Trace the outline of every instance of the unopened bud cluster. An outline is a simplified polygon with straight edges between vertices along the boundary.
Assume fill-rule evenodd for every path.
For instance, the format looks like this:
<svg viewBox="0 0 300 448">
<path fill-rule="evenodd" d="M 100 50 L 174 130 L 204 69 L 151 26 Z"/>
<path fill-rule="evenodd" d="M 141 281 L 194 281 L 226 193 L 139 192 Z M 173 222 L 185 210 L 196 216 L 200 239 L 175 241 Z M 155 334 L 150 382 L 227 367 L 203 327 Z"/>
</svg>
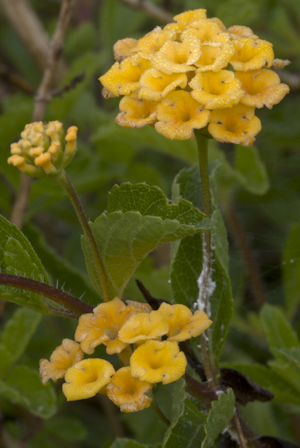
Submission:
<svg viewBox="0 0 300 448">
<path fill-rule="evenodd" d="M 17 167 L 23 172 L 34 177 L 41 177 L 47 175 L 56 174 L 64 168 L 70 161 L 73 157 L 76 151 L 77 131 L 77 127 L 73 126 L 68 129 L 65 137 L 62 123 L 58 121 L 53 121 L 46 124 L 42 122 L 36 122 L 26 125 L 24 130 L 21 134 L 21 139 L 16 143 L 11 144 L 11 155 L 7 162 Z"/>
</svg>

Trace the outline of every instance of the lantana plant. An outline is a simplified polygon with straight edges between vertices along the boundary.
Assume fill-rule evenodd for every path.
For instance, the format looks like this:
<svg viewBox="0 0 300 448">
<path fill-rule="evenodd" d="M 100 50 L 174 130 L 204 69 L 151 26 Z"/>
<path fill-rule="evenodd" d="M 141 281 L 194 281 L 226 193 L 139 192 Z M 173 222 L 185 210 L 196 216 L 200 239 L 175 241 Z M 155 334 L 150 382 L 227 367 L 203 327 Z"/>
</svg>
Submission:
<svg viewBox="0 0 300 448">
<path fill-rule="evenodd" d="M 40 359 L 40 373 L 42 384 L 63 379 L 62 390 L 67 401 L 81 400 L 104 394 L 124 413 L 135 413 L 151 406 L 156 415 L 168 427 L 161 446 L 166 448 L 187 446 L 188 433 L 192 441 L 188 446 L 209 448 L 216 445 L 226 430 L 241 447 L 263 446 L 237 414 L 236 403 L 246 403 L 255 397 L 264 401 L 272 399 L 272 393 L 252 381 L 240 372 L 229 368 L 219 368 L 219 358 L 227 333 L 233 307 L 228 270 L 226 233 L 213 184 L 216 170 L 208 165 L 208 141 L 213 139 L 219 142 L 251 146 L 261 129 L 261 121 L 255 114 L 255 109 L 271 108 L 282 100 L 289 90 L 274 70 L 285 67 L 289 62 L 275 59 L 271 43 L 261 39 L 248 27 L 236 25 L 228 28 L 217 18 L 207 18 L 204 8 L 175 15 L 174 21 L 163 28 L 157 27 L 140 39 L 127 38 L 118 41 L 113 48 L 116 62 L 100 79 L 105 99 L 122 96 L 116 121 L 122 127 L 139 129 L 148 125 L 169 140 L 186 140 L 196 138 L 199 158 L 199 169 L 181 171 L 174 182 L 172 202 L 168 200 L 160 189 L 143 183 L 115 185 L 110 194 L 107 209 L 93 222 L 89 222 L 76 192 L 64 170 L 76 153 L 77 126 L 70 127 L 64 136 L 63 124 L 57 121 L 47 123 L 37 122 L 26 125 L 18 142 L 12 144 L 8 162 L 29 176 L 50 178 L 62 187 L 71 200 L 83 231 L 82 244 L 88 273 L 100 301 L 95 307 L 50 285 L 41 263 L 25 238 L 20 242 L 35 268 L 31 273 L 18 270 L 15 276 L 8 264 L 0 282 L 5 286 L 8 300 L 14 301 L 15 291 L 22 290 L 31 297 L 24 304 L 47 315 L 67 317 L 78 321 L 73 340 L 66 338 L 49 354 L 50 360 Z M 126 287 L 140 263 L 152 251 L 164 243 L 171 243 L 173 260 L 170 275 L 173 296 L 171 302 L 162 297 L 157 300 L 139 281 L 140 301 L 128 300 Z M 172 384 L 173 416 L 165 415 L 156 398 L 157 383 Z M 8 235 L 17 234 L 17 230 L 3 219 Z M 102 359 L 94 353 L 101 344 L 107 348 Z"/>
</svg>

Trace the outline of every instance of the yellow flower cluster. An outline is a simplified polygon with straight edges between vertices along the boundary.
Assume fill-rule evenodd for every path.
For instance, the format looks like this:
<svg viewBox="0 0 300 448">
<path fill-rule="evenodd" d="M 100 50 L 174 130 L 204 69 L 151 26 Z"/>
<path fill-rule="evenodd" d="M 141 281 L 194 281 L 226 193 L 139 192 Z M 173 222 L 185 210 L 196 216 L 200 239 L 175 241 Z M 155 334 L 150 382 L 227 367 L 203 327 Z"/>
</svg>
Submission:
<svg viewBox="0 0 300 448">
<path fill-rule="evenodd" d="M 156 131 L 170 139 L 183 140 L 194 138 L 194 129 L 207 128 L 210 135 L 218 141 L 227 142 L 249 146 L 253 144 L 256 135 L 261 129 L 261 122 L 255 115 L 255 108 L 270 107 L 280 102 L 289 91 L 288 85 L 280 83 L 280 77 L 270 68 L 283 68 L 289 61 L 274 60 L 274 55 L 271 43 L 259 39 L 250 28 L 243 26 L 233 26 L 227 29 L 218 18 L 207 19 L 205 9 L 184 12 L 174 17 L 174 21 L 163 28 L 158 27 L 139 40 L 127 38 L 119 41 L 114 45 L 115 64 L 104 75 L 99 78 L 104 87 L 102 95 L 106 98 L 124 95 L 119 104 L 120 112 L 115 120 L 119 125 L 129 128 L 140 128 L 147 125 L 155 126 Z"/>
<path fill-rule="evenodd" d="M 58 121 L 53 121 L 46 124 L 40 122 L 36 122 L 26 125 L 24 130 L 21 134 L 21 139 L 16 143 L 11 143 L 11 157 L 8 158 L 8 163 L 18 167 L 23 172 L 30 176 L 39 177 L 51 174 L 55 174 L 65 167 L 73 157 L 76 151 L 77 127 L 73 126 L 68 129 L 65 139 L 64 136 L 63 125 Z"/>
<path fill-rule="evenodd" d="M 180 351 L 178 343 L 199 335 L 213 323 L 203 311 L 197 311 L 193 314 L 186 306 L 178 304 L 172 305 L 163 302 L 157 311 L 153 311 L 149 305 L 130 301 L 126 305 L 117 297 L 111 301 L 98 305 L 92 312 L 81 316 L 75 334 L 75 341 L 64 339 L 61 346 L 57 347 L 52 354 L 49 361 L 42 359 L 40 363 L 40 373 L 44 385 L 50 378 L 55 381 L 60 378 L 64 377 L 63 392 L 69 401 L 78 400 L 92 397 L 98 393 L 106 394 L 124 413 L 135 412 L 150 406 L 152 399 L 145 394 L 151 391 L 153 384 L 161 382 L 167 384 L 178 380 L 185 372 L 187 363 L 184 353 Z M 116 371 L 110 362 L 102 359 L 83 359 L 84 353 L 93 354 L 95 347 L 104 343 L 108 354 L 118 354 L 124 366 Z"/>
</svg>

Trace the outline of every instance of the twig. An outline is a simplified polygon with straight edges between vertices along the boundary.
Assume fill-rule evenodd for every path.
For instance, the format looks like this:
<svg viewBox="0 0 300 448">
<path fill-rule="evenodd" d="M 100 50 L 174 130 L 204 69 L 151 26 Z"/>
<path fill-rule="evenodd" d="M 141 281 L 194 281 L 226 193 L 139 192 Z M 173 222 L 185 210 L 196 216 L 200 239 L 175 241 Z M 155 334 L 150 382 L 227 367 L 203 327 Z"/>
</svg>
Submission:
<svg viewBox="0 0 300 448">
<path fill-rule="evenodd" d="M 45 114 L 47 104 L 49 101 L 48 93 L 51 89 L 59 58 L 63 45 L 66 32 L 71 16 L 73 8 L 75 4 L 75 0 L 64 0 L 62 4 L 56 29 L 49 47 L 46 67 L 42 79 L 35 101 L 32 121 L 42 121 Z M 28 202 L 30 191 L 31 180 L 26 174 L 21 174 L 20 186 L 19 191 L 14 204 L 11 216 L 11 222 L 15 224 L 17 227 L 21 228 L 23 224 L 26 208 Z M 12 4 L 20 2 L 11 2 L 11 0 L 1 0 L 2 2 Z"/>
<path fill-rule="evenodd" d="M 28 81 L 12 70 L 8 67 L 3 64 L 0 64 L 0 76 L 7 82 L 16 86 L 23 91 L 32 95 L 36 92 L 34 88 Z"/>
<path fill-rule="evenodd" d="M 234 413 L 233 420 L 237 433 L 240 445 L 241 448 L 248 448 L 246 443 L 239 419 L 239 418 L 236 411 Z"/>
<path fill-rule="evenodd" d="M 130 7 L 135 9 L 139 9 L 145 12 L 151 17 L 163 23 L 166 23 L 173 22 L 173 18 L 171 14 L 165 10 L 152 3 L 151 1 L 147 0 L 122 0 L 123 2 L 124 3 Z"/>
<path fill-rule="evenodd" d="M 62 96 L 64 93 L 75 88 L 78 83 L 82 82 L 85 78 L 85 72 L 82 72 L 74 77 L 70 82 L 69 84 L 61 88 L 53 89 L 49 94 L 51 98 Z"/>
<path fill-rule="evenodd" d="M 50 40 L 39 19 L 30 5 L 27 0 L 0 0 L 4 11 L 9 21 L 29 52 L 34 61 L 41 71 L 45 71 L 47 64 L 47 56 Z M 60 78 L 65 65 L 61 63 L 57 70 L 57 76 Z"/>
<path fill-rule="evenodd" d="M 240 250 L 245 263 L 246 268 L 250 279 L 251 287 L 258 308 L 261 308 L 266 302 L 266 297 L 264 287 L 255 264 L 252 254 L 246 239 L 240 222 L 237 214 L 232 204 L 228 206 L 227 217 L 230 225 L 233 236 L 237 243 Z"/>
</svg>

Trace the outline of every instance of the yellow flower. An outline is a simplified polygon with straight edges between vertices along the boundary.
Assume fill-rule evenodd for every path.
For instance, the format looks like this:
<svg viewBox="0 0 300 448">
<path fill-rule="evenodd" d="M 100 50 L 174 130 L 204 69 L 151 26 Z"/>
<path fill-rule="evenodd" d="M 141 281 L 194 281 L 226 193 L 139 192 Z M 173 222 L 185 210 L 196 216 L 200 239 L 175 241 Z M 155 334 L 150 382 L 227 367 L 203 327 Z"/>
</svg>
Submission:
<svg viewBox="0 0 300 448">
<path fill-rule="evenodd" d="M 230 108 L 215 110 L 212 111 L 209 119 L 208 131 L 217 141 L 238 144 L 245 146 L 251 146 L 255 140 L 255 137 L 261 129 L 261 121 L 254 115 L 255 109 L 239 103 L 239 104 Z"/>
<path fill-rule="evenodd" d="M 270 109 L 276 104 L 278 104 L 290 90 L 286 84 L 280 83 L 280 77 L 272 70 L 263 69 L 259 70 L 244 72 L 236 72 L 235 75 L 241 81 L 242 87 L 244 90 L 244 96 L 241 100 L 242 103 L 248 106 L 259 108 L 265 106 Z"/>
<path fill-rule="evenodd" d="M 136 378 L 132 377 L 130 367 L 123 367 L 116 372 L 112 377 L 106 389 L 107 395 L 116 405 L 120 407 L 121 412 L 129 413 L 132 412 L 137 412 L 150 406 L 152 399 L 144 394 L 148 392 L 152 389 L 152 384 L 140 380 Z"/>
<path fill-rule="evenodd" d="M 126 321 L 120 330 L 118 336 L 122 342 L 130 344 L 148 339 L 155 339 L 166 334 L 168 331 L 168 325 L 163 316 L 159 311 L 152 311 L 149 313 L 141 313 L 133 315 Z"/>
<path fill-rule="evenodd" d="M 42 379 L 42 383 L 45 385 L 49 379 L 51 379 L 56 382 L 58 379 L 63 378 L 67 370 L 73 365 L 77 363 L 82 360 L 84 355 L 81 349 L 79 344 L 72 340 L 68 339 L 63 339 L 62 344 L 56 348 L 53 352 L 50 357 L 50 362 L 45 359 L 40 359 L 40 375 Z"/>
<path fill-rule="evenodd" d="M 113 47 L 114 55 L 115 60 L 119 62 L 131 55 L 130 49 L 131 50 L 136 47 L 136 46 L 138 42 L 136 39 L 130 38 L 126 38 L 124 39 L 118 40 L 114 45 Z"/>
<path fill-rule="evenodd" d="M 68 129 L 64 142 L 64 133 L 62 123 L 55 121 L 45 124 L 41 122 L 36 122 L 26 125 L 24 130 L 21 134 L 21 139 L 16 143 L 11 144 L 11 152 L 12 156 L 8 158 L 8 163 L 18 167 L 22 172 L 35 177 L 40 177 L 49 174 L 56 174 L 66 166 L 74 156 L 76 149 L 77 131 L 77 127 L 73 126 Z"/>
<path fill-rule="evenodd" d="M 150 313 L 152 310 L 151 306 L 147 303 L 134 301 L 130 300 L 126 300 L 127 305 L 134 308 L 136 312 L 143 313 Z"/>
<path fill-rule="evenodd" d="M 166 25 L 165 29 L 170 29 L 175 30 L 180 32 L 182 30 L 190 23 L 199 19 L 205 19 L 206 17 L 206 10 L 204 9 L 199 9 L 195 10 L 191 10 L 187 11 L 175 16 L 173 18 L 176 23 L 171 23 L 167 25 Z"/>
<path fill-rule="evenodd" d="M 243 37 L 248 37 L 254 39 L 258 39 L 258 35 L 257 37 L 253 32 L 251 28 L 245 26 L 235 25 L 228 28 L 227 31 L 231 36 L 233 39 Z"/>
<path fill-rule="evenodd" d="M 220 46 L 213 46 L 210 44 L 201 44 L 201 56 L 195 64 L 197 68 L 196 73 L 199 72 L 212 71 L 216 72 L 222 69 L 227 66 L 231 58 L 234 53 L 234 46 L 229 42 L 223 44 Z"/>
<path fill-rule="evenodd" d="M 147 125 L 155 123 L 156 119 L 156 113 L 157 103 L 143 99 L 139 99 L 133 96 L 125 96 L 120 102 L 119 107 L 121 112 L 117 116 L 115 120 L 120 126 L 127 128 L 138 128 L 138 129 Z"/>
<path fill-rule="evenodd" d="M 183 42 L 167 41 L 158 52 L 155 53 L 151 59 L 151 66 L 162 72 L 170 75 L 174 73 L 184 73 L 190 71 L 194 71 L 195 67 L 192 65 L 199 60 L 201 54 L 200 41 L 195 36 L 187 35 Z"/>
<path fill-rule="evenodd" d="M 75 334 L 75 340 L 81 343 L 81 348 L 84 353 L 91 354 L 93 353 L 96 346 L 103 344 L 107 347 L 106 350 L 108 354 L 119 353 L 129 345 L 120 341 L 118 337 L 118 331 L 131 314 L 135 312 L 132 307 L 128 307 L 117 297 L 111 301 L 98 305 L 93 311 L 93 313 L 84 314 L 79 318 L 79 322 Z"/>
<path fill-rule="evenodd" d="M 140 88 L 138 93 L 138 97 L 144 99 L 158 102 L 169 93 L 174 90 L 178 87 L 185 88 L 187 84 L 187 75 L 184 73 L 173 73 L 168 75 L 153 68 L 144 72 L 140 79 Z"/>
<path fill-rule="evenodd" d="M 210 112 L 207 110 L 191 96 L 191 94 L 185 91 L 174 91 L 166 96 L 157 107 L 157 118 L 158 122 L 154 125 L 156 130 L 167 138 L 181 140 L 192 139 L 194 136 L 193 129 L 200 129 L 206 126 L 208 122 Z"/>
<path fill-rule="evenodd" d="M 115 372 L 114 368 L 108 361 L 100 359 L 86 359 L 74 365 L 73 367 L 69 368 L 65 375 L 65 382 L 62 387 L 63 392 L 69 402 L 70 401 L 79 400 L 89 398 L 95 396 L 102 389 L 103 394 L 103 389 L 109 382 L 111 377 Z"/>
<path fill-rule="evenodd" d="M 181 35 L 181 39 L 183 39 L 187 36 L 192 35 L 198 38 L 201 44 L 208 43 L 213 46 L 219 46 L 230 41 L 229 35 L 221 29 L 217 22 L 211 19 L 199 19 L 199 20 L 192 22 L 189 26 L 185 28 Z"/>
<path fill-rule="evenodd" d="M 237 40 L 233 40 L 232 42 L 235 48 L 235 52 L 230 61 L 230 63 L 235 70 L 242 71 L 246 71 L 259 69 L 265 67 L 271 67 L 274 59 L 274 53 L 272 48 L 272 44 L 266 41 L 262 40 L 244 37 Z"/>
<path fill-rule="evenodd" d="M 139 81 L 141 76 L 144 71 L 151 67 L 150 62 L 147 60 L 137 56 L 126 57 L 121 63 L 117 62 L 102 76 L 99 79 L 103 86 L 111 93 L 116 96 L 123 95 L 128 95 L 138 90 L 140 86 Z"/>
<path fill-rule="evenodd" d="M 142 38 L 138 42 L 136 46 L 131 51 L 131 53 L 139 53 L 140 56 L 146 59 L 150 59 L 154 53 L 156 53 L 163 45 L 167 41 L 171 41 L 176 39 L 176 32 L 172 30 L 163 30 L 159 27 L 156 27 L 154 30 L 147 34 Z"/>
<path fill-rule="evenodd" d="M 198 336 L 210 326 L 212 322 L 208 317 L 204 311 L 200 311 L 198 310 L 193 314 L 188 307 L 180 304 L 171 305 L 164 302 L 159 308 L 159 310 L 163 315 L 165 319 L 169 326 L 168 336 L 168 340 L 171 341 L 179 342 Z"/>
<path fill-rule="evenodd" d="M 143 345 L 139 346 L 134 352 L 130 359 L 131 373 L 133 377 L 139 378 L 139 380 L 148 382 L 149 383 L 156 383 L 161 382 L 164 384 L 168 384 L 177 380 L 183 375 L 184 375 L 187 363 L 184 353 L 180 351 L 177 342 L 161 341 L 146 341 Z"/>
<path fill-rule="evenodd" d="M 206 109 L 217 109 L 229 107 L 238 103 L 244 94 L 243 89 L 242 91 L 240 81 L 236 79 L 233 72 L 226 70 L 221 70 L 217 72 L 209 72 L 211 71 L 196 74 L 196 75 L 189 84 L 194 90 L 191 93 L 192 97 L 205 106 Z"/>
</svg>

